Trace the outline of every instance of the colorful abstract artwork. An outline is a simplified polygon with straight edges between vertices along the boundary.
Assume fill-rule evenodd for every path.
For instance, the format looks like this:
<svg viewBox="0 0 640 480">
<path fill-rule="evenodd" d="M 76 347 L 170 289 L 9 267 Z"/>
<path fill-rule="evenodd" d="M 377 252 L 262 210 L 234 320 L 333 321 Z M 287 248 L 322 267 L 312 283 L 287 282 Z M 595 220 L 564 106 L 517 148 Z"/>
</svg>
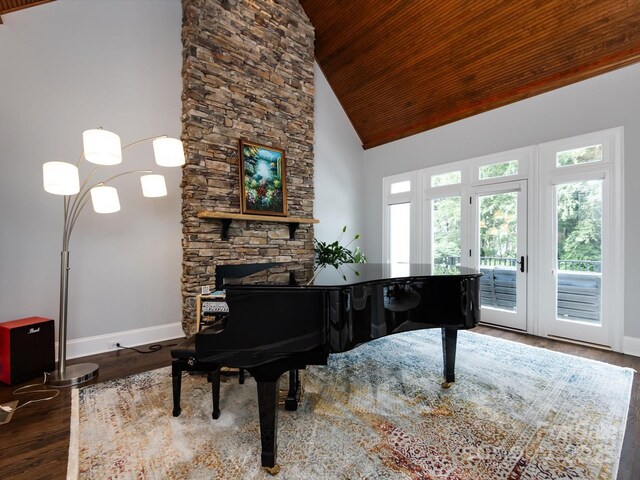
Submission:
<svg viewBox="0 0 640 480">
<path fill-rule="evenodd" d="M 241 192 L 241 213 L 287 216 L 287 209 L 285 163 L 285 154 L 283 150 L 254 143 L 244 140 L 240 140 L 240 170 Z"/>
</svg>

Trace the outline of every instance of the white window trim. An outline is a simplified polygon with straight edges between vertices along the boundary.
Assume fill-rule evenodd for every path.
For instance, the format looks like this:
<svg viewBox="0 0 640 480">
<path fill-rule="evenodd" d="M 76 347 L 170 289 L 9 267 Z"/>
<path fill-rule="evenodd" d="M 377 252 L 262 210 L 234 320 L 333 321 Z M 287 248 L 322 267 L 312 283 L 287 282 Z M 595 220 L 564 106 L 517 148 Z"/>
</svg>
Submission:
<svg viewBox="0 0 640 480">
<path fill-rule="evenodd" d="M 557 151 L 565 151 L 590 145 L 603 144 L 603 160 L 599 161 L 581 164 L 557 167 L 555 162 L 544 162 L 544 169 L 541 169 L 541 173 L 548 172 L 564 172 L 570 170 L 576 171 L 577 170 L 602 169 L 603 166 L 614 166 L 619 167 L 623 164 L 622 157 L 623 151 L 621 142 L 623 133 L 623 127 L 614 128 L 553 141 L 539 144 L 540 148 L 551 148 Z"/>
<path fill-rule="evenodd" d="M 411 261 L 427 263 L 431 260 L 430 217 L 430 199 L 460 195 L 463 203 L 469 200 L 470 187 L 526 179 L 528 195 L 528 235 L 529 255 L 528 268 L 529 278 L 527 290 L 528 302 L 527 307 L 530 317 L 527 322 L 527 332 L 537 335 L 545 335 L 539 324 L 539 298 L 541 294 L 540 256 L 533 246 L 540 249 L 542 229 L 549 227 L 544 225 L 542 209 L 546 208 L 544 197 L 538 193 L 546 189 L 551 177 L 556 184 L 570 178 L 592 178 L 596 172 L 604 172 L 611 176 L 608 192 L 611 204 L 611 232 L 619 232 L 611 243 L 610 270 L 618 274 L 611 280 L 611 291 L 617 299 L 611 302 L 611 308 L 608 314 L 620 319 L 611 332 L 611 346 L 614 351 L 622 351 L 624 332 L 624 189 L 623 126 L 569 138 L 439 165 L 383 178 L 383 260 L 388 262 L 388 205 L 395 203 L 411 202 Z M 603 161 L 567 166 L 550 168 L 548 164 L 540 165 L 540 147 L 552 145 L 562 151 L 597 143 L 603 143 Z M 479 167 L 516 159 L 520 159 L 518 175 L 479 180 Z M 431 175 L 461 170 L 461 184 L 431 187 Z M 411 179 L 411 193 L 388 195 L 390 183 Z M 469 213 L 462 219 L 461 232 L 464 238 L 461 245 L 462 258 L 469 247 Z"/>
<path fill-rule="evenodd" d="M 468 199 L 468 188 L 456 185 L 457 188 L 438 189 L 438 192 L 432 192 L 429 196 L 425 195 L 421 201 L 424 221 L 420 227 L 420 232 L 421 236 L 420 243 L 422 246 L 421 253 L 422 263 L 431 263 L 433 256 L 433 245 L 431 232 L 432 218 L 432 214 L 431 201 L 433 200 L 451 197 L 460 197 L 461 205 L 461 217 L 460 221 L 461 241 L 461 266 L 469 266 L 469 259 L 465 252 L 469 250 L 468 237 L 468 227 L 469 223 L 468 212 L 469 208 L 463 208 Z"/>
<path fill-rule="evenodd" d="M 526 236 L 521 234 L 520 228 L 518 231 L 518 250 L 521 252 L 526 252 L 527 257 L 526 264 L 528 273 L 524 279 L 526 295 L 526 302 L 524 305 L 519 301 L 518 312 L 524 312 L 524 331 L 530 332 L 531 328 L 530 324 L 531 322 L 529 313 L 532 307 L 531 272 L 528 263 L 529 254 L 528 249 L 531 244 L 532 232 L 530 231 L 532 223 L 531 215 L 528 215 L 531 193 L 528 187 L 528 179 L 520 179 L 507 182 L 503 181 L 490 184 L 483 183 L 470 188 L 470 196 L 477 199 L 478 195 L 487 194 L 495 194 L 511 192 L 523 193 L 523 197 L 526 197 L 526 204 L 518 202 L 518 218 L 524 215 L 526 226 Z M 469 215 L 469 230 L 471 242 L 471 253 L 466 266 L 473 267 L 479 263 L 480 243 L 479 229 L 476 221 L 480 219 L 470 212 Z M 477 213 L 479 206 L 476 202 L 472 209 Z M 500 178 L 513 178 L 513 176 L 499 177 Z"/>
<path fill-rule="evenodd" d="M 389 206 L 394 204 L 411 203 L 410 223 L 411 227 L 410 238 L 410 262 L 420 262 L 418 248 L 419 250 L 419 236 L 418 231 L 419 219 L 422 212 L 418 205 L 417 199 L 419 195 L 420 183 L 418 172 L 414 171 L 383 178 L 383 202 L 382 209 L 383 213 L 382 238 L 382 253 L 383 263 L 389 263 L 390 257 L 389 220 Z M 392 194 L 390 192 L 391 184 L 403 181 L 410 181 L 410 191 Z"/>
<path fill-rule="evenodd" d="M 464 161 L 458 161 L 450 163 L 443 164 L 419 170 L 418 171 L 422 179 L 423 190 L 426 191 L 443 189 L 460 187 L 462 185 L 468 184 L 470 180 L 469 175 L 469 171 L 467 163 Z M 461 181 L 460 183 L 431 187 L 431 176 L 449 173 L 459 171 L 461 172 Z"/>
<path fill-rule="evenodd" d="M 624 173 L 623 127 L 610 129 L 546 143 L 540 145 L 540 173 L 539 178 L 541 194 L 539 207 L 540 219 L 540 226 L 537 243 L 541 250 L 538 260 L 537 290 L 541 296 L 549 293 L 549 265 L 543 264 L 543 259 L 552 257 L 556 247 L 548 241 L 553 235 L 555 219 L 543 218 L 554 211 L 555 193 L 554 186 L 577 181 L 603 180 L 603 245 L 606 245 L 602 252 L 603 278 L 601 295 L 602 307 L 602 314 L 609 322 L 609 344 L 614 351 L 622 351 L 624 334 Z M 555 153 L 594 144 L 603 144 L 603 161 L 559 167 L 555 163 Z M 548 332 L 544 322 L 538 322 L 536 334 L 546 336 Z"/>
<path fill-rule="evenodd" d="M 530 166 L 535 158 L 536 151 L 535 146 L 530 146 L 473 158 L 468 160 L 471 167 L 471 185 L 495 184 L 495 183 L 527 179 L 529 175 Z M 513 160 L 518 160 L 518 173 L 516 174 L 485 179 L 480 179 L 479 174 L 480 167 L 506 162 Z"/>
</svg>

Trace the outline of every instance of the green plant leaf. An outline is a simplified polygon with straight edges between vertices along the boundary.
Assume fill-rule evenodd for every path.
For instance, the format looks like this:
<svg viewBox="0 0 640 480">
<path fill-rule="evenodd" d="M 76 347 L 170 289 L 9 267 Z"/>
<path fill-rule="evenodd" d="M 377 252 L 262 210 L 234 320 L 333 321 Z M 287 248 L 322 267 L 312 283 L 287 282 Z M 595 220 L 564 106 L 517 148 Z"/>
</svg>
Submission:
<svg viewBox="0 0 640 480">
<path fill-rule="evenodd" d="M 360 238 L 360 234 L 355 235 L 353 239 L 344 246 L 339 244 L 345 231 L 346 232 L 347 226 L 344 226 L 337 240 L 331 243 L 320 241 L 314 238 L 314 245 L 315 261 L 316 267 L 331 266 L 338 268 L 343 264 L 348 263 L 366 263 L 366 258 L 360 249 L 357 245 L 353 251 L 347 248 L 353 241 Z"/>
</svg>

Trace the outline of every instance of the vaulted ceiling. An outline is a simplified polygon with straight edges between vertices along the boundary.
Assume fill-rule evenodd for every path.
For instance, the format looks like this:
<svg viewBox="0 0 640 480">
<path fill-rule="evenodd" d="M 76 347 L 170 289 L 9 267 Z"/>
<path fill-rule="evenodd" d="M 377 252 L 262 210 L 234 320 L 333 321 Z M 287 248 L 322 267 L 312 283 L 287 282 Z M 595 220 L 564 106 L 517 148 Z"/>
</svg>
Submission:
<svg viewBox="0 0 640 480">
<path fill-rule="evenodd" d="M 421 132 L 600 74 L 640 60 L 640 0 L 299 0 L 316 30 L 316 59 L 365 147 L 370 148 Z"/>
<path fill-rule="evenodd" d="M 299 0 L 316 30 L 316 59 L 359 136 L 364 148 L 371 148 L 443 125 L 640 61 L 640 0 Z M 53 0 L 0 0 L 0 15 L 47 2 Z"/>
<path fill-rule="evenodd" d="M 1 15 L 19 10 L 41 4 L 50 2 L 55 0 L 0 0 L 0 24 L 3 24 Z"/>
</svg>

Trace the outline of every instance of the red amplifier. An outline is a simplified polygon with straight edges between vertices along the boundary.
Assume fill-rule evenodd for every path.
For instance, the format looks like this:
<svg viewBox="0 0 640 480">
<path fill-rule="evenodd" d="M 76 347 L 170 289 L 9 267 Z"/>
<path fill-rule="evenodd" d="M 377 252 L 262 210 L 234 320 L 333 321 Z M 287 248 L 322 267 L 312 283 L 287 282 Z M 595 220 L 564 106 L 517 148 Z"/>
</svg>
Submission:
<svg viewBox="0 0 640 480">
<path fill-rule="evenodd" d="M 40 376 L 45 372 L 50 372 L 55 369 L 54 320 L 38 317 L 30 317 L 22 319 L 0 323 L 0 382 L 8 384 L 16 384 Z"/>
</svg>

